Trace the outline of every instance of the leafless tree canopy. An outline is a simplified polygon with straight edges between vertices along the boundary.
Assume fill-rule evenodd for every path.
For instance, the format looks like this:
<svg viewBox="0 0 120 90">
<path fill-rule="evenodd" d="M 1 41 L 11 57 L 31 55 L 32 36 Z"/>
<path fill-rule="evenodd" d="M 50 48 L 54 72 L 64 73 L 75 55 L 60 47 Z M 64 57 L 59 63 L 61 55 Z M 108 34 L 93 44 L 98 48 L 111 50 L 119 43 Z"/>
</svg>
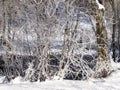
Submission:
<svg viewBox="0 0 120 90">
<path fill-rule="evenodd" d="M 91 77 L 105 77 L 111 74 L 111 51 L 113 54 L 114 61 L 119 61 L 120 52 L 120 39 L 119 41 L 120 34 L 119 30 L 120 24 L 119 26 L 120 18 L 120 12 L 119 10 L 120 4 L 119 0 L 0 0 L 0 75 L 4 75 L 8 81 L 18 76 L 24 77 L 24 80 L 37 81 L 43 81 L 47 79 L 52 79 L 58 75 L 58 79 L 62 78 L 63 79 L 74 79 L 76 80 L 87 79 Z M 118 51 L 119 53 L 115 53 Z M 111 47 L 112 49 L 108 48 Z"/>
</svg>

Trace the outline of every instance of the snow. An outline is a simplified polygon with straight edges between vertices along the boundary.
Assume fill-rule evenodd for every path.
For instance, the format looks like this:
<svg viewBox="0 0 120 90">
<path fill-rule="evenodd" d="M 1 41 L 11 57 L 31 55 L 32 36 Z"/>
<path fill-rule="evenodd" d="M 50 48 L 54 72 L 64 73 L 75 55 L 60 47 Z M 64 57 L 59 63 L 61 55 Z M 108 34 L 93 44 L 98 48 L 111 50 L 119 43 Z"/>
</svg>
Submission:
<svg viewBox="0 0 120 90">
<path fill-rule="evenodd" d="M 6 84 L 2 84 L 1 82 L 0 86 L 0 90 L 120 90 L 120 64 L 118 63 L 116 63 L 112 62 L 112 66 L 116 67 L 115 68 L 115 71 L 108 77 L 107 78 L 95 79 L 92 78 L 87 80 L 82 81 L 68 80 L 55 80 L 57 79 L 52 80 L 48 80 L 44 82 L 36 82 L 32 83 L 28 82 L 23 82 L 22 78 L 18 77 L 11 81 L 11 83 Z M 4 77 L 2 77 L 1 76 L 0 81 L 2 81 Z"/>
<path fill-rule="evenodd" d="M 96 0 L 97 6 L 98 4 L 99 9 L 101 9 L 105 10 L 105 7 L 101 4 L 100 4 L 98 0 Z"/>
<path fill-rule="evenodd" d="M 0 77 L 0 83 L 2 83 L 5 78 L 6 77 Z"/>
</svg>

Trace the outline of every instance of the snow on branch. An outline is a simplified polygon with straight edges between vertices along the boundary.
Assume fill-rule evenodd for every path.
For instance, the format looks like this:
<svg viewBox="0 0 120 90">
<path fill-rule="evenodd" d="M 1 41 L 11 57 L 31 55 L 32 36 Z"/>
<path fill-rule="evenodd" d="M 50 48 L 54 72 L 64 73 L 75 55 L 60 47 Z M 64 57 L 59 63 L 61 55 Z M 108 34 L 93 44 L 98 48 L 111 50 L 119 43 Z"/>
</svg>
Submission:
<svg viewBox="0 0 120 90">
<path fill-rule="evenodd" d="M 43 1 L 41 0 L 38 2 L 36 0 L 32 0 L 36 3 L 34 4 L 39 4 Z"/>
<path fill-rule="evenodd" d="M 105 10 L 105 7 L 101 4 L 100 3 L 98 0 L 96 0 L 97 6 L 98 4 L 99 9 L 101 9 Z"/>
</svg>

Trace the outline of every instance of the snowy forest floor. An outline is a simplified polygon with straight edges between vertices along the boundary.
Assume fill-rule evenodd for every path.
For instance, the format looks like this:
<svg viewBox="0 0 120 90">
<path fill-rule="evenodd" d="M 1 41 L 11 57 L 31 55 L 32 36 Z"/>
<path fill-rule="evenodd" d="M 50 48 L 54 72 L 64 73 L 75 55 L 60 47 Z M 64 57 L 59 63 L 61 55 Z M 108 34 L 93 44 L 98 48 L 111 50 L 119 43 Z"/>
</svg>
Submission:
<svg viewBox="0 0 120 90">
<path fill-rule="evenodd" d="M 120 64 L 118 63 L 113 63 L 112 66 L 113 66 L 115 71 L 108 77 L 107 78 L 97 79 L 90 79 L 83 81 L 66 80 L 48 80 L 44 82 L 38 83 L 40 82 L 29 83 L 31 82 L 21 82 L 21 78 L 19 78 L 19 77 L 15 79 L 8 84 L 2 84 L 1 82 L 0 86 L 0 90 L 120 90 Z M 3 76 L 2 78 L 1 76 L 0 81 L 2 81 Z"/>
</svg>

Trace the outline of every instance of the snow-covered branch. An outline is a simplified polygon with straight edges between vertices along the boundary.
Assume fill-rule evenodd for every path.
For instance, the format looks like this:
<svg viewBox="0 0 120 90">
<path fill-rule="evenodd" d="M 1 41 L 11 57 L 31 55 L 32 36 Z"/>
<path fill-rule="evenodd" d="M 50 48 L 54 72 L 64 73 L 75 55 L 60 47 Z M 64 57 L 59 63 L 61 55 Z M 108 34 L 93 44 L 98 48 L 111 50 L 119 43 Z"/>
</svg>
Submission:
<svg viewBox="0 0 120 90">
<path fill-rule="evenodd" d="M 98 4 L 99 9 L 101 9 L 105 10 L 105 9 L 104 5 L 100 4 L 99 0 L 96 0 L 97 6 Z"/>
</svg>

